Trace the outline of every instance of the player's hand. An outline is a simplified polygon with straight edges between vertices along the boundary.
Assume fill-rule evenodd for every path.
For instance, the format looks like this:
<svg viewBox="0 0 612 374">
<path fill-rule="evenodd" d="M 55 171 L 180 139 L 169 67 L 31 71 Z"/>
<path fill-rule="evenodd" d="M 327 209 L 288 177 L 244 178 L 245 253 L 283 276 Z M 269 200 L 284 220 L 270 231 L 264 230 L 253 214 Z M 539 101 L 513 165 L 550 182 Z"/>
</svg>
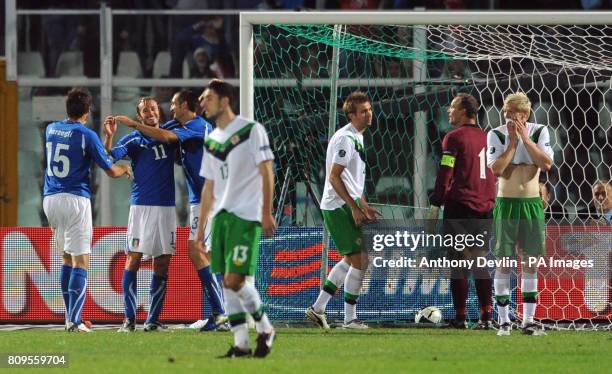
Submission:
<svg viewBox="0 0 612 374">
<path fill-rule="evenodd" d="M 135 129 L 138 123 L 134 121 L 130 118 L 126 116 L 121 115 L 119 116 L 115 116 L 114 118 L 116 122 L 119 122 L 127 126 Z"/>
<path fill-rule="evenodd" d="M 365 206 L 363 211 L 368 221 L 376 221 L 378 217 L 382 216 L 381 212 L 377 209 L 368 205 L 366 206 Z"/>
<path fill-rule="evenodd" d="M 206 250 L 203 238 L 203 232 L 202 228 L 198 225 L 196 232 L 194 240 L 198 249 L 199 250 L 205 253 L 205 249 Z"/>
<path fill-rule="evenodd" d="M 275 220 L 271 213 L 267 213 L 269 214 L 263 214 L 262 219 L 262 229 L 265 236 L 272 236 L 274 233 L 277 227 Z"/>
<path fill-rule="evenodd" d="M 352 216 L 356 226 L 359 227 L 366 221 L 368 220 L 367 216 L 366 216 L 361 208 L 357 207 L 358 208 L 353 208 L 351 209 L 352 213 Z"/>
<path fill-rule="evenodd" d="M 516 145 L 518 144 L 519 134 L 517 130 L 517 121 L 514 119 L 508 119 L 507 122 L 507 128 L 509 136 L 510 142 L 511 144 Z"/>
<path fill-rule="evenodd" d="M 115 120 L 113 116 L 109 116 L 105 118 L 104 125 L 104 132 L 106 136 L 111 137 L 114 135 L 117 129 L 117 125 Z"/>
<path fill-rule="evenodd" d="M 128 164 L 123 164 L 119 166 L 123 166 L 124 170 L 124 173 L 129 180 L 133 179 L 133 171 L 130 165 Z"/>
<path fill-rule="evenodd" d="M 516 127 L 516 131 L 518 135 L 523 141 L 524 142 L 528 141 L 529 137 L 527 128 L 526 124 L 515 120 Z"/>
</svg>

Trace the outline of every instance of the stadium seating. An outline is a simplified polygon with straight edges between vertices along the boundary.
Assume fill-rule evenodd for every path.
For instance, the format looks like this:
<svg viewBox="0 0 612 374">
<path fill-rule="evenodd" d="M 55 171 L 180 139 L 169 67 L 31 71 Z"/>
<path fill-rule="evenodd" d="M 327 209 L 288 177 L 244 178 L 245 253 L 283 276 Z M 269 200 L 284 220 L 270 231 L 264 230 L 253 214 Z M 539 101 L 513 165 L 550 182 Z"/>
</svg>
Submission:
<svg viewBox="0 0 612 374">
<path fill-rule="evenodd" d="M 61 77 L 69 76 L 82 77 L 84 74 L 83 53 L 79 51 L 65 51 L 59 56 L 56 68 L 56 76 Z"/>
</svg>

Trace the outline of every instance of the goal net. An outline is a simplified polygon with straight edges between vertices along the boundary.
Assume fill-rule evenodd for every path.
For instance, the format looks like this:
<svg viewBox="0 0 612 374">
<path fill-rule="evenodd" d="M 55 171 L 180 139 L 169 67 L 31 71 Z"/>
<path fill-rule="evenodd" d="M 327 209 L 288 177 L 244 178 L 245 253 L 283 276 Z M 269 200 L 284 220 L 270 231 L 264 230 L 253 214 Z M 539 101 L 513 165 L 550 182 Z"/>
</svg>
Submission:
<svg viewBox="0 0 612 374">
<path fill-rule="evenodd" d="M 250 92 L 255 119 L 266 125 L 275 149 L 277 181 L 275 208 L 282 227 L 268 253 L 263 253 L 259 268 L 269 268 L 264 298 L 276 320 L 298 320 L 317 295 L 322 274 L 340 258 L 334 247 L 324 251 L 322 221 L 317 201 L 323 190 L 327 141 L 334 132 L 349 121 L 340 110 L 343 99 L 356 89 L 367 93 L 372 100 L 374 119 L 372 128 L 364 134 L 367 169 L 365 196 L 381 208 L 384 217 L 409 226 L 424 215 L 440 161 L 442 137 L 451 129 L 445 112 L 457 91 L 473 94 L 481 103 L 478 124 L 487 131 L 502 124 L 501 109 L 505 95 L 523 90 L 533 103 L 530 121 L 549 126 L 555 167 L 543 177 L 549 188 L 551 217 L 547 222 L 547 254 L 563 260 L 594 260 L 595 267 L 576 269 L 551 268 L 540 274 L 537 319 L 559 327 L 609 327 L 612 321 L 610 267 L 612 244 L 610 225 L 593 225 L 592 185 L 598 180 L 610 179 L 612 160 L 611 118 L 612 26 L 590 24 L 575 14 L 568 25 L 473 25 L 457 16 L 455 24 L 383 24 L 384 14 L 361 15 L 362 24 L 340 20 L 321 25 L 315 14 L 298 14 L 298 22 L 252 23 L 253 45 Z M 366 277 L 358 309 L 360 318 L 371 321 L 410 320 L 421 307 L 438 306 L 446 319 L 454 317 L 448 278 L 427 276 L 417 269 L 387 269 L 383 272 L 371 268 Z M 513 278 L 512 305 L 517 318 L 522 314 L 516 271 Z M 478 319 L 478 302 L 471 286 L 468 306 L 470 319 Z M 342 297 L 336 297 L 328 311 L 332 318 L 342 316 Z"/>
</svg>

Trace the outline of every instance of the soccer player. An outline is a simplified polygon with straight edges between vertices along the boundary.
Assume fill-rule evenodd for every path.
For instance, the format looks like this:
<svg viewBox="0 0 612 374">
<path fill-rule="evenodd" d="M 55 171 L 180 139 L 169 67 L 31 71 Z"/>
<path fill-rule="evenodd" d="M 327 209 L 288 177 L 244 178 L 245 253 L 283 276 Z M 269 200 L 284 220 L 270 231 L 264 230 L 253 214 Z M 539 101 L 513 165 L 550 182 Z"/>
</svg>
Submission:
<svg viewBox="0 0 612 374">
<path fill-rule="evenodd" d="M 168 269 L 171 257 L 175 253 L 176 225 L 174 172 L 175 144 L 167 144 L 152 140 L 137 130 L 121 138 L 116 145 L 112 147 L 113 138 L 117 127 L 114 117 L 109 117 L 105 122 L 105 147 L 115 161 L 128 157 L 131 161 L 134 172 L 128 227 L 126 248 L 127 256 L 122 281 L 124 301 L 125 319 L 119 332 L 132 332 L 136 330 L 137 275 L 143 255 L 153 258 L 154 273 L 150 287 L 150 304 L 147 318 L 144 325 L 144 332 L 162 330 L 166 328 L 159 320 L 166 293 Z M 138 118 L 144 126 L 159 127 L 160 113 L 157 101 L 150 97 L 143 97 L 137 105 Z"/>
<path fill-rule="evenodd" d="M 225 319 L 223 305 L 223 295 L 217 279 L 210 271 L 209 260 L 206 255 L 209 245 L 203 249 L 194 241 L 196 229 L 199 221 L 200 203 L 200 195 L 205 181 L 199 174 L 203 153 L 203 138 L 212 131 L 212 125 L 196 114 L 196 109 L 199 104 L 198 97 L 190 90 L 181 90 L 174 95 L 171 102 L 171 109 L 174 119 L 164 124 L 161 128 L 142 125 L 124 116 L 117 116 L 117 120 L 140 131 L 143 135 L 167 144 L 175 143 L 179 145 L 181 161 L 186 178 L 189 196 L 190 208 L 190 224 L 191 228 L 188 242 L 189 256 L 198 274 L 204 295 L 211 307 L 212 314 L 208 320 L 202 320 L 195 323 L 192 327 L 196 327 L 203 331 L 215 330 L 224 327 Z M 210 233 L 210 225 L 206 225 L 206 234 Z M 207 234 L 203 240 L 210 241 Z M 208 219 L 203 219 L 204 223 L 208 223 Z"/>
<path fill-rule="evenodd" d="M 261 231 L 269 237 L 275 232 L 276 225 L 272 212 L 274 185 L 274 174 L 272 170 L 273 155 L 265 129 L 262 125 L 246 118 L 235 115 L 231 107 L 233 100 L 233 86 L 223 81 L 213 78 L 200 97 L 200 103 L 207 117 L 215 122 L 217 128 L 205 139 L 205 152 L 200 173 L 206 180 L 202 195 L 200 217 L 207 217 L 212 211 L 212 270 L 225 274 L 223 280 L 226 308 L 234 338 L 234 344 L 223 357 L 247 357 L 251 355 L 246 314 L 252 315 L 257 333 L 257 344 L 253 357 L 265 357 L 270 351 L 276 334 L 263 308 L 260 296 L 253 284 L 245 280 L 246 276 L 253 276 L 257 267 Z M 199 223 L 195 241 L 200 244 L 204 230 L 203 223 Z"/>
<path fill-rule="evenodd" d="M 518 92 L 505 97 L 503 110 L 507 123 L 489 132 L 487 138 L 488 149 L 487 156 L 487 164 L 498 178 L 498 188 L 494 215 L 496 242 L 493 252 L 497 258 L 509 257 L 519 253 L 525 263 L 522 268 L 521 286 L 523 306 L 522 332 L 527 335 L 547 335 L 534 322 L 538 288 L 537 267 L 528 265 L 528 257 L 537 257 L 545 253 L 545 226 L 543 205 L 539 193 L 539 178 L 540 170 L 547 171 L 552 167 L 553 152 L 550 143 L 549 131 L 546 126 L 528 122 L 532 103 L 524 93 Z M 494 280 L 495 296 L 497 302 L 500 326 L 497 335 L 502 336 L 511 335 L 511 326 L 509 316 L 510 288 L 510 267 L 497 267 Z"/>
<path fill-rule="evenodd" d="M 595 223 L 608 224 L 606 225 L 612 224 L 612 183 L 608 180 L 599 180 L 593 185 L 592 189 L 594 209 L 592 219 Z"/>
<path fill-rule="evenodd" d="M 379 212 L 368 205 L 363 195 L 365 183 L 366 168 L 363 139 L 363 133 L 371 126 L 373 117 L 370 99 L 363 92 L 352 92 L 343 103 L 343 110 L 350 122 L 335 133 L 330 140 L 326 155 L 326 176 L 321 206 L 325 226 L 331 235 L 338 250 L 345 257 L 332 268 L 318 297 L 314 304 L 305 311 L 306 317 L 325 330 L 329 329 L 325 311 L 327 305 L 338 289 L 344 284 L 345 314 L 343 327 L 354 329 L 369 328 L 366 324 L 357 319 L 356 306 L 367 264 L 367 257 L 362 244 L 362 235 L 360 227 L 364 222 L 375 220 Z"/>
<path fill-rule="evenodd" d="M 85 127 L 92 109 L 92 96 L 87 90 L 75 88 L 69 91 L 66 100 L 67 120 L 51 123 L 46 130 L 46 152 L 47 158 L 43 197 L 43 208 L 58 246 L 63 251 L 63 265 L 61 269 L 61 286 L 66 312 L 66 327 L 67 331 L 89 332 L 93 331 L 80 319 L 86 296 L 87 272 L 91 250 L 92 224 L 89 177 L 92 161 L 104 170 L 108 176 L 115 178 L 125 175 L 131 176 L 132 171 L 129 165 L 114 165 L 105 151 L 101 141 L 95 132 Z"/>
<path fill-rule="evenodd" d="M 434 223 L 438 216 L 440 206 L 444 205 L 444 228 L 446 234 L 482 234 L 491 230 L 486 225 L 491 218 L 495 200 L 495 178 L 490 169 L 486 167 L 487 134 L 476 124 L 479 104 L 473 96 L 461 92 L 453 100 L 448 110 L 449 121 L 455 128 L 444 137 L 442 144 L 442 158 L 436 181 L 434 192 L 431 201 L 430 218 Z M 451 272 L 451 290 L 455 312 L 455 319 L 450 322 L 451 327 L 466 328 L 466 301 L 468 293 L 469 269 L 453 268 Z M 491 325 L 491 307 L 492 281 L 486 268 L 475 267 L 473 272 L 480 309 L 479 328 L 488 329 Z M 449 254 L 452 259 L 474 259 L 487 256 L 488 248 L 473 247 L 461 251 L 451 248 Z"/>
</svg>

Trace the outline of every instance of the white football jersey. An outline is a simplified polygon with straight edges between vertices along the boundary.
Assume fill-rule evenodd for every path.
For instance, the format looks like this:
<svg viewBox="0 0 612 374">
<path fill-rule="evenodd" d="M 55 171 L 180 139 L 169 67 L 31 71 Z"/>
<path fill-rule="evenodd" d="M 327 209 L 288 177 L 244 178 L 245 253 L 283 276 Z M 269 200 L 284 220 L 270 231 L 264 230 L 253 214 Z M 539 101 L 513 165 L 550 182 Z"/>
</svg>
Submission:
<svg viewBox="0 0 612 374">
<path fill-rule="evenodd" d="M 274 159 L 266 131 L 262 125 L 237 115 L 234 120 L 224 129 L 217 128 L 211 132 L 205 140 L 205 148 L 200 175 L 205 178 L 214 181 L 214 197 L 215 201 L 211 216 L 213 218 L 220 210 L 225 210 L 245 220 L 261 222 L 262 215 L 263 193 L 262 189 L 263 181 L 258 166 L 261 162 Z"/>
<path fill-rule="evenodd" d="M 503 125 L 490 131 L 487 136 L 487 145 L 488 149 L 487 156 L 487 165 L 490 167 L 497 158 L 508 148 L 509 140 L 507 125 Z M 550 137 L 549 132 L 546 126 L 528 122 L 526 124 L 529 137 L 534 141 L 538 148 L 545 152 L 552 160 L 555 155 L 550 144 Z M 522 164 L 533 165 L 534 163 L 526 149 L 522 140 L 519 136 L 519 142 L 513 159 L 510 164 Z"/>
<path fill-rule="evenodd" d="M 351 198 L 356 199 L 360 198 L 363 194 L 365 184 L 366 168 L 363 136 L 349 123 L 334 134 L 330 140 L 327 150 L 326 157 L 326 175 L 323 195 L 321 201 L 321 209 L 326 210 L 334 210 L 346 204 L 334 189 L 329 180 L 332 164 L 338 164 L 345 167 L 341 174 L 341 178 L 344 183 Z"/>
</svg>

